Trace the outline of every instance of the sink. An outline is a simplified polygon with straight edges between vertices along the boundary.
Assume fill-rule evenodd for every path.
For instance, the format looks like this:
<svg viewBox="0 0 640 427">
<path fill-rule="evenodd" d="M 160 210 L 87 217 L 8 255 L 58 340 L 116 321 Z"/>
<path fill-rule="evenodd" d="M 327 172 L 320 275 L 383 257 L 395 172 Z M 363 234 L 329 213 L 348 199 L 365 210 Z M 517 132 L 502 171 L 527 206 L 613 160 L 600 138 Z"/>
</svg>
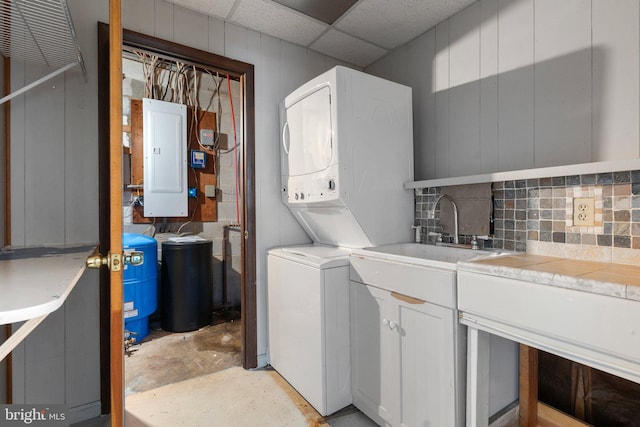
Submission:
<svg viewBox="0 0 640 427">
<path fill-rule="evenodd" d="M 469 248 L 438 246 L 414 243 L 385 245 L 352 250 L 350 257 L 350 280 L 370 285 L 401 294 L 406 295 L 449 308 L 456 308 L 456 277 L 458 261 L 468 261 L 473 259 L 499 255 L 506 252 L 479 250 L 473 250 Z"/>
<path fill-rule="evenodd" d="M 357 256 L 361 256 L 374 257 L 394 261 L 442 268 L 455 270 L 457 261 L 467 261 L 481 257 L 492 257 L 506 254 L 506 252 L 495 251 L 491 250 L 474 250 L 464 247 L 439 246 L 415 243 L 405 243 L 373 247 L 369 247 L 353 251 L 352 255 Z"/>
</svg>

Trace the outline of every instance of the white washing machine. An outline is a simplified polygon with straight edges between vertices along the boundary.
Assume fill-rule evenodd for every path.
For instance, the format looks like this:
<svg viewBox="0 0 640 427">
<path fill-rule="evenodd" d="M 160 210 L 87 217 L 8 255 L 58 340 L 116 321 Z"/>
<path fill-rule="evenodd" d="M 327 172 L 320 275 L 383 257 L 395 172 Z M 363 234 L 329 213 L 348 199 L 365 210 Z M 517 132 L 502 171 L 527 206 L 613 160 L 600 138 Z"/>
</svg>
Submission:
<svg viewBox="0 0 640 427">
<path fill-rule="evenodd" d="M 270 364 L 322 415 L 329 415 L 352 403 L 350 384 L 349 294 L 348 282 L 350 250 L 331 246 L 313 245 L 272 249 L 268 251 L 268 291 Z"/>
</svg>

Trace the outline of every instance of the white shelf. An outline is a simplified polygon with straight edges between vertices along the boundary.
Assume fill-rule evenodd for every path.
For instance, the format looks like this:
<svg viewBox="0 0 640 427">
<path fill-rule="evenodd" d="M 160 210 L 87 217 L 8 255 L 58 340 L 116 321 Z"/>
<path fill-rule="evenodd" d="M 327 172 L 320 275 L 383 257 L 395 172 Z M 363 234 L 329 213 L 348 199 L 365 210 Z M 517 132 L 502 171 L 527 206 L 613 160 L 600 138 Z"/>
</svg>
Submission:
<svg viewBox="0 0 640 427">
<path fill-rule="evenodd" d="M 0 320 L 0 325 L 27 321 L 0 346 L 0 361 L 13 350 L 49 314 L 61 307 L 86 269 L 86 261 L 95 249 L 95 245 L 86 246 L 55 248 L 44 247 L 0 250 Z"/>
<path fill-rule="evenodd" d="M 29 248 L 0 251 L 0 314 L 0 325 L 13 323 L 50 313 L 60 307 L 83 272 L 87 258 L 94 250 L 96 246 L 83 246 L 67 248 Z"/>
<path fill-rule="evenodd" d="M 78 42 L 68 6 L 66 0 L 5 0 L 0 3 L 0 51 L 4 57 L 12 58 L 17 61 L 22 61 L 45 65 L 56 68 L 56 70 L 16 91 L 0 99 L 1 104 L 66 71 L 76 68 L 81 69 L 86 81 L 87 72 Z"/>
<path fill-rule="evenodd" d="M 640 158 L 633 158 L 631 159 L 578 164 L 522 170 L 499 172 L 466 176 L 441 178 L 409 182 L 404 184 L 404 189 L 413 189 L 433 187 L 440 187 L 481 183 L 540 178 L 589 174 L 609 172 L 640 170 Z"/>
</svg>

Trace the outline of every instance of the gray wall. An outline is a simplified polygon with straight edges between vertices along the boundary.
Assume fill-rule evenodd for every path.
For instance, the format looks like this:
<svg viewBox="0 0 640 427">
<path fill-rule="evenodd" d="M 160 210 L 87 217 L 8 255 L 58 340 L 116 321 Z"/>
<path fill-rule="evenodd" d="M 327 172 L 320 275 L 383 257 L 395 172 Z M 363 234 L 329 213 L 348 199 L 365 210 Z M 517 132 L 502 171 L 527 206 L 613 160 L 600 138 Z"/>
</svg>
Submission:
<svg viewBox="0 0 640 427">
<path fill-rule="evenodd" d="M 623 159 L 640 156 L 640 137 L 638 123 L 640 116 L 640 39 L 640 6 L 637 0 L 480 0 L 368 67 L 365 71 L 407 84 L 414 90 L 415 180 L 597 161 Z"/>
<path fill-rule="evenodd" d="M 88 82 L 79 71 L 67 72 L 11 100 L 11 241 L 13 246 L 46 245 L 70 245 L 98 242 L 97 115 L 97 20 L 107 21 L 108 15 L 108 1 L 88 2 L 73 0 L 69 3 L 88 73 Z M 63 307 L 50 315 L 13 353 L 12 387 L 14 403 L 63 403 L 69 405 L 72 422 L 100 414 L 99 372 L 98 277 L 95 272 L 87 272 L 81 279 Z M 52 71 L 49 67 L 11 61 L 11 88 L 15 90 Z"/>
</svg>

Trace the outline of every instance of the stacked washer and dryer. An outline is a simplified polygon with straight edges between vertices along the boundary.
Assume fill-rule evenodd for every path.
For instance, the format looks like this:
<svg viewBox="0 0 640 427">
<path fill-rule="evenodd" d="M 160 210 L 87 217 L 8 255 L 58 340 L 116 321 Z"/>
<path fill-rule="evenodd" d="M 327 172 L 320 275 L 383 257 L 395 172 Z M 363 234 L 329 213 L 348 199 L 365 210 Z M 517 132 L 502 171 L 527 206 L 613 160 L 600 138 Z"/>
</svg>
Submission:
<svg viewBox="0 0 640 427">
<path fill-rule="evenodd" d="M 329 415 L 351 403 L 349 317 L 349 249 L 411 241 L 414 216 L 413 192 L 402 187 L 405 182 L 413 181 L 413 144 L 411 88 L 351 69 L 338 66 L 309 81 L 286 97 L 280 106 L 282 199 L 314 243 L 309 245 L 269 249 L 267 256 L 270 364 L 322 415 Z"/>
</svg>

